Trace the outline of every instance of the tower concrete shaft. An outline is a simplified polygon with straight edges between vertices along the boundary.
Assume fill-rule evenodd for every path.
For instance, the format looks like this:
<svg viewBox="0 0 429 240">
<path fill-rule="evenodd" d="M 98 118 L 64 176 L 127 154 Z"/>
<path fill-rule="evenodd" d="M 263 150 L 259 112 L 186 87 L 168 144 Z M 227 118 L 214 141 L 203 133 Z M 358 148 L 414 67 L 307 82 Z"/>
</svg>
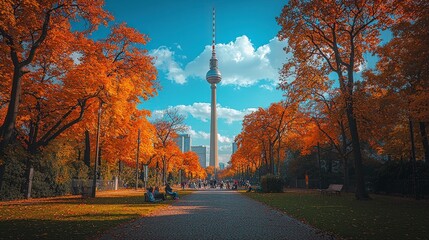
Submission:
<svg viewBox="0 0 429 240">
<path fill-rule="evenodd" d="M 216 170 L 219 166 L 218 157 L 218 150 L 217 121 L 216 100 L 216 84 L 211 84 L 211 119 L 210 140 L 210 166 L 214 166 Z"/>
</svg>

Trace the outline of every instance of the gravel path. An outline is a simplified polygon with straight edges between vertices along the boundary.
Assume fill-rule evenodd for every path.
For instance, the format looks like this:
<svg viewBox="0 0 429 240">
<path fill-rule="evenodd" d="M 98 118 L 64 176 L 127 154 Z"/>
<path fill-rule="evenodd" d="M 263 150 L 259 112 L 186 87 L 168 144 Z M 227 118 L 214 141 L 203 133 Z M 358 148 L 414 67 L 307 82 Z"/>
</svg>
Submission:
<svg viewBox="0 0 429 240">
<path fill-rule="evenodd" d="M 199 191 L 178 200 L 165 209 L 154 213 L 150 216 L 142 218 L 112 230 L 101 237 L 101 239 L 192 239 L 290 239 L 296 240 L 301 239 L 332 239 L 332 238 L 311 227 L 300 222 L 278 211 L 272 209 L 258 202 L 233 191 L 206 190 L 204 191 Z"/>
</svg>

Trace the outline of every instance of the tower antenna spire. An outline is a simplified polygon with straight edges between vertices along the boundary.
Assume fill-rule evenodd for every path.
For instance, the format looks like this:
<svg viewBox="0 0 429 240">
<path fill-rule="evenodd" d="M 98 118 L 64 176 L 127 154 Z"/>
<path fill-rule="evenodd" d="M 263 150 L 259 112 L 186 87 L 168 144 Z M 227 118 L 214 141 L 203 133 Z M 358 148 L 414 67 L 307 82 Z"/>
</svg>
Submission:
<svg viewBox="0 0 429 240">
<path fill-rule="evenodd" d="M 212 35 L 212 54 L 215 54 L 215 43 L 216 45 L 215 36 L 216 38 L 215 31 L 215 25 L 216 27 L 215 23 L 216 19 L 215 16 L 216 18 L 215 13 L 215 8 L 213 7 L 212 25 L 212 32 L 213 30 Z"/>
</svg>

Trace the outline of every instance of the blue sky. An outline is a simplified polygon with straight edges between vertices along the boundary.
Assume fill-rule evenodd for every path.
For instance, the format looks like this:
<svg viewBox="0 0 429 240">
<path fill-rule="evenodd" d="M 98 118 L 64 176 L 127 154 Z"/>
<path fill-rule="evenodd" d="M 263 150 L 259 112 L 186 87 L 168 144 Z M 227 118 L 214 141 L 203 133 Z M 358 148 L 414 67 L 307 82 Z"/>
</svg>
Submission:
<svg viewBox="0 0 429 240">
<path fill-rule="evenodd" d="M 220 69 L 223 79 L 217 89 L 219 145 L 219 162 L 228 162 L 231 152 L 231 145 L 234 138 L 241 130 L 241 123 L 243 116 L 260 107 L 268 107 L 270 103 L 282 100 L 282 92 L 276 89 L 279 69 L 286 60 L 286 56 L 282 49 L 286 44 L 277 40 L 276 35 L 280 28 L 275 21 L 286 1 L 273 0 L 259 1 L 254 0 L 242 1 L 221 0 L 217 1 L 182 0 L 178 1 L 168 0 L 140 0 L 106 0 L 106 8 L 115 18 L 115 22 L 123 22 L 145 34 L 152 40 L 145 47 L 155 59 L 155 64 L 158 70 L 158 76 L 162 89 L 157 96 L 143 103 L 139 107 L 151 110 L 156 117 L 161 111 L 170 107 L 176 107 L 187 116 L 186 123 L 189 127 L 193 145 L 209 145 L 210 120 L 210 86 L 205 79 L 205 74 L 209 69 L 212 17 L 212 8 L 216 7 L 216 46 Z"/>
</svg>

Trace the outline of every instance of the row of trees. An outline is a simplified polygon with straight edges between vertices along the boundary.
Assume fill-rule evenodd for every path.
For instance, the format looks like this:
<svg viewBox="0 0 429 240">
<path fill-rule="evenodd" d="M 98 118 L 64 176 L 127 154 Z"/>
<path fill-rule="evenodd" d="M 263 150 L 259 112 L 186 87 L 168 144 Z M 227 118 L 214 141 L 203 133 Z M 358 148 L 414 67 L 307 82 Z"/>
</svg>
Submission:
<svg viewBox="0 0 429 240">
<path fill-rule="evenodd" d="M 429 6 L 428 1 L 319 1 L 291 0 L 284 8 L 277 21 L 282 28 L 277 36 L 288 41 L 288 46 L 285 50 L 291 60 L 282 67 L 279 88 L 285 92 L 286 101 L 272 104 L 269 108 L 259 110 L 245 117 L 242 133 L 237 136 L 239 151 L 231 157 L 231 172 L 246 168 L 252 171 L 263 167 L 263 172 L 279 174 L 280 162 L 288 158 L 286 150 L 296 150 L 305 155 L 319 143 L 325 148 L 333 149 L 343 164 L 345 184 L 347 184 L 349 160 L 353 160 L 356 183 L 356 199 L 368 199 L 365 187 L 363 167 L 362 163 L 365 159 L 386 156 L 390 159 L 410 159 L 415 164 L 416 159 L 429 160 L 429 151 L 428 138 L 426 129 L 429 121 L 429 82 L 428 78 L 429 46 L 428 38 Z M 367 64 L 364 54 L 374 54 L 379 59 L 374 69 L 364 69 Z M 383 31 L 393 35 L 386 44 L 381 45 Z"/>
<path fill-rule="evenodd" d="M 47 168 L 67 166 L 74 170 L 67 176 L 58 171 L 54 174 L 57 179 L 80 177 L 88 177 L 88 173 L 82 175 L 81 161 L 90 168 L 95 150 L 94 144 L 97 127 L 97 113 L 101 110 L 99 162 L 102 158 L 113 170 L 119 161 L 131 165 L 136 164 L 137 135 L 140 134 L 141 163 L 147 161 L 151 167 L 163 170 L 164 183 L 167 173 L 176 169 L 181 169 L 195 176 L 204 176 L 204 171 L 196 166 L 198 160 L 195 155 L 189 154 L 181 155 L 180 151 L 172 143 L 182 119 L 177 113 L 166 113 L 171 118 L 157 120 L 153 123 L 148 121 L 149 111 L 138 109 L 138 103 L 156 95 L 159 88 L 156 78 L 157 72 L 150 57 L 144 47 L 149 38 L 124 24 L 112 24 L 113 16 L 103 9 L 104 1 L 74 0 L 60 1 L 56 0 L 40 1 L 1 1 L 0 6 L 1 11 L 0 24 L 0 116 L 2 120 L 0 128 L 0 187 L 3 193 L 14 187 L 18 187 L 21 193 L 26 192 L 30 196 L 33 178 L 38 175 L 42 180 Z M 10 177 L 15 167 L 24 168 L 26 183 L 15 184 L 17 178 Z M 90 35 L 100 27 L 105 27 L 108 31 L 104 38 L 94 39 Z M 53 180 L 47 177 L 45 182 Z"/>
</svg>

